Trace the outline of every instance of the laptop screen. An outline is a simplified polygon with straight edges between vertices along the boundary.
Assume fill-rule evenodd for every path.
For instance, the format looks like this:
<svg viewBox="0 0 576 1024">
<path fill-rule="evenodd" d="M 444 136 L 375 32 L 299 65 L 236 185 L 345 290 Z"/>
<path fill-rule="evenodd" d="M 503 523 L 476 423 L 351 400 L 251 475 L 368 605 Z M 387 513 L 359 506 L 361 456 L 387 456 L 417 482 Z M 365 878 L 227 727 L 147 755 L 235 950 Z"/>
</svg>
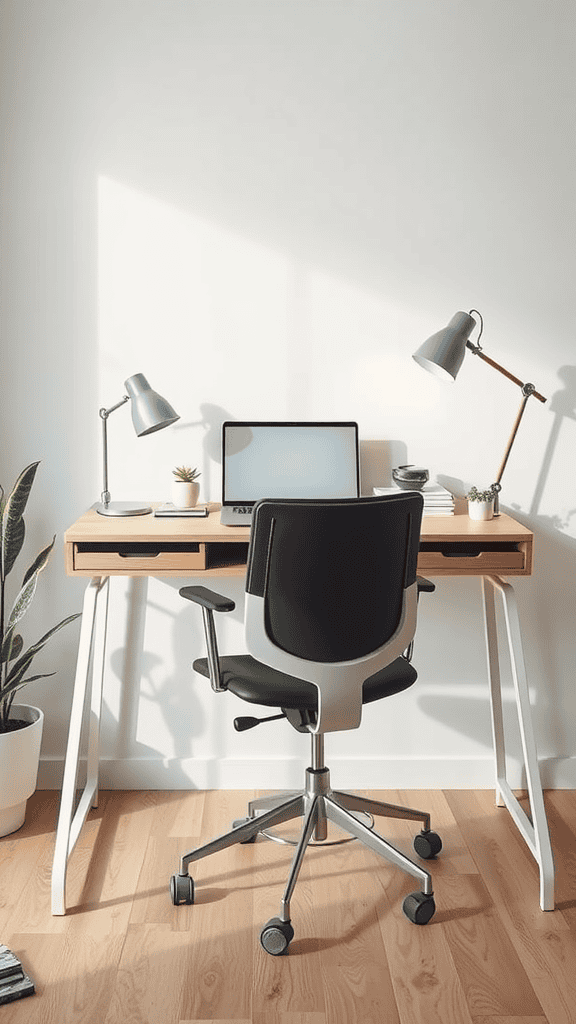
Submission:
<svg viewBox="0 0 576 1024">
<path fill-rule="evenodd" d="M 222 446 L 223 488 L 223 505 L 253 504 L 261 498 L 343 498 L 359 496 L 358 426 L 353 422 L 250 422 L 228 421 L 223 424 Z"/>
</svg>

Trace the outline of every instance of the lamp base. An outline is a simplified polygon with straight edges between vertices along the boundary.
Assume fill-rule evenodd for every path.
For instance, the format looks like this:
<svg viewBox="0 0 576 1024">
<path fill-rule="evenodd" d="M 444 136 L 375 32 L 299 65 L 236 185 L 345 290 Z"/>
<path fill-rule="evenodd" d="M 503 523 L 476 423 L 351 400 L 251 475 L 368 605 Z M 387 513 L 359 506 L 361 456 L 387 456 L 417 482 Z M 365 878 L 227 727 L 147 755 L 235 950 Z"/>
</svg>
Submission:
<svg viewBox="0 0 576 1024">
<path fill-rule="evenodd" d="M 127 516 L 144 515 L 152 513 L 152 506 L 139 505 L 129 502 L 111 502 L 107 503 L 97 503 L 96 508 L 97 514 L 114 517 L 121 516 Z"/>
</svg>

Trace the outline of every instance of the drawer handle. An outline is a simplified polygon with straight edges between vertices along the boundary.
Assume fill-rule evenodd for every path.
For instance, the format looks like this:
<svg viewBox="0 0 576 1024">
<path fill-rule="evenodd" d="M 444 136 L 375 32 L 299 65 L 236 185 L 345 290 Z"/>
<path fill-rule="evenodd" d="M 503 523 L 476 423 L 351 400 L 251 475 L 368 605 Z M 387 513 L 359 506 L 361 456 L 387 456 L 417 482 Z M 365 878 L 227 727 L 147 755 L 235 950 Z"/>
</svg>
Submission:
<svg viewBox="0 0 576 1024">
<path fill-rule="evenodd" d="M 482 554 L 487 553 L 481 550 L 473 551 L 467 551 L 463 552 L 456 550 L 445 550 L 441 551 L 442 557 L 447 559 L 454 558 L 460 558 L 464 557 L 469 558 L 479 558 Z"/>
<path fill-rule="evenodd" d="M 120 551 L 118 553 L 121 558 L 155 558 L 159 556 L 160 552 L 160 548 L 151 550 L 149 548 L 139 551 L 140 550 Z"/>
<path fill-rule="evenodd" d="M 422 542 L 419 549 L 423 553 L 431 553 L 439 555 L 445 558 L 475 558 L 492 553 L 517 552 L 518 548 L 517 543 L 500 542 L 463 542 L 451 544 L 428 542 Z"/>
</svg>

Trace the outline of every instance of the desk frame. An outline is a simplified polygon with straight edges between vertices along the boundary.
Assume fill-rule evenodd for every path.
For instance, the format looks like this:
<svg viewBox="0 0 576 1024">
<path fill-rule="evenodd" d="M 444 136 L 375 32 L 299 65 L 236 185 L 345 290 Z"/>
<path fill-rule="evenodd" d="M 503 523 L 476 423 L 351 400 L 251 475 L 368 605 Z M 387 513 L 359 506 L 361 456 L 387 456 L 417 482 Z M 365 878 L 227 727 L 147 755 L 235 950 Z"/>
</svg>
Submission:
<svg viewBox="0 0 576 1024">
<path fill-rule="evenodd" d="M 92 509 L 65 534 L 66 565 L 69 575 L 89 577 L 85 596 L 52 875 L 52 915 L 65 915 L 67 865 L 90 809 L 98 806 L 99 742 L 107 627 L 109 576 L 244 576 L 246 566 L 234 547 L 235 556 L 227 561 L 222 545 L 247 543 L 246 529 L 222 527 L 215 512 L 204 520 L 162 519 L 146 516 L 116 521 L 99 517 Z M 532 570 L 532 533 L 505 514 L 487 523 L 473 523 L 467 516 L 423 517 L 421 540 L 424 544 L 417 570 L 428 575 L 479 576 L 482 582 L 484 618 L 495 764 L 496 805 L 506 807 L 539 868 L 541 910 L 554 910 L 554 866 L 539 769 L 517 604 L 512 585 L 500 575 L 529 575 Z M 532 819 L 524 812 L 507 779 L 501 692 L 499 636 L 496 621 L 495 594 L 500 595 L 502 601 Z M 205 568 L 191 569 L 189 554 L 184 560 L 176 553 L 173 563 L 159 567 L 145 545 L 168 546 L 187 540 L 197 541 Z M 81 755 L 82 726 L 87 699 L 90 703 L 86 783 L 74 812 L 77 774 Z M 102 543 L 117 542 L 122 561 L 116 565 L 101 557 Z M 473 543 L 487 549 L 476 554 L 451 557 L 450 546 Z M 94 561 L 87 565 L 85 559 L 78 560 L 79 545 L 94 549 Z M 99 560 L 107 564 L 97 573 Z M 121 545 L 135 545 L 129 552 Z"/>
</svg>

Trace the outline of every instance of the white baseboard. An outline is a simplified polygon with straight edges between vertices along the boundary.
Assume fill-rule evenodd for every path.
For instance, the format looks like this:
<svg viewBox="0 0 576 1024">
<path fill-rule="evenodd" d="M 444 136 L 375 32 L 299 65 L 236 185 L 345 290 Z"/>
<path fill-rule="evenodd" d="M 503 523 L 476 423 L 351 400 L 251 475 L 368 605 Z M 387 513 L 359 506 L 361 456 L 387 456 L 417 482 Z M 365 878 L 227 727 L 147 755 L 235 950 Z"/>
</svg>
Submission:
<svg viewBox="0 0 576 1024">
<path fill-rule="evenodd" d="M 170 790 L 207 789 L 298 789 L 303 787 L 305 763 L 299 759 L 164 759 L 149 758 L 145 759 L 103 759 L 100 764 L 100 785 L 101 789 Z M 494 785 L 494 765 L 492 755 L 471 758 L 409 758 L 387 759 L 338 758 L 330 760 L 331 780 L 334 788 L 351 789 L 491 789 Z M 546 759 L 540 762 L 542 784 L 545 789 L 576 789 L 576 757 Z M 44 759 L 40 762 L 37 785 L 39 789 L 60 789 L 63 775 L 63 761 L 59 759 Z M 511 760 L 508 767 L 508 780 L 512 788 L 526 788 L 522 766 Z M 86 769 L 81 765 L 79 773 L 80 785 Z"/>
</svg>

